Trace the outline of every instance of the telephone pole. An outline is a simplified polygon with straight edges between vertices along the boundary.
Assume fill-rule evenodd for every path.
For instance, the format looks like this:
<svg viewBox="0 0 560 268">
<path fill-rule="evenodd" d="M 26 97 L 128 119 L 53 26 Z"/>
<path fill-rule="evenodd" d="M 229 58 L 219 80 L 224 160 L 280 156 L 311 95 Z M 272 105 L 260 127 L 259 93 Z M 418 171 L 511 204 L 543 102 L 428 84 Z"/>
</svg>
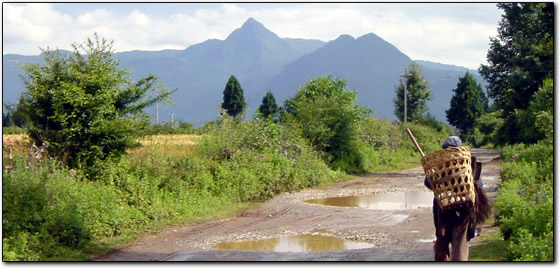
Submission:
<svg viewBox="0 0 560 268">
<path fill-rule="evenodd" d="M 156 124 L 159 124 L 159 109 L 158 105 L 159 101 L 156 101 L 156 115 L 155 113 L 156 120 Z"/>
<path fill-rule="evenodd" d="M 171 124 L 175 123 L 174 122 L 174 115 L 176 114 L 173 113 L 168 115 L 172 116 L 171 117 Z"/>
</svg>

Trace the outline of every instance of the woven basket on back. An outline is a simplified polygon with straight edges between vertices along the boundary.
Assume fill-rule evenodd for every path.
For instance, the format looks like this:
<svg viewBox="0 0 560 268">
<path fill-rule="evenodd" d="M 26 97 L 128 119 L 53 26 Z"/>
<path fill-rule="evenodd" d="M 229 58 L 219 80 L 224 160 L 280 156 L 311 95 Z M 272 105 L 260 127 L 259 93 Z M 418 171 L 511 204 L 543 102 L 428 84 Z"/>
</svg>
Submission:
<svg viewBox="0 0 560 268">
<path fill-rule="evenodd" d="M 456 210 L 457 209 L 471 207 L 475 201 L 475 192 L 472 172 L 470 148 L 463 146 L 458 147 L 451 147 L 431 153 L 423 157 L 421 162 L 428 180 L 432 186 L 435 198 L 442 211 Z"/>
</svg>

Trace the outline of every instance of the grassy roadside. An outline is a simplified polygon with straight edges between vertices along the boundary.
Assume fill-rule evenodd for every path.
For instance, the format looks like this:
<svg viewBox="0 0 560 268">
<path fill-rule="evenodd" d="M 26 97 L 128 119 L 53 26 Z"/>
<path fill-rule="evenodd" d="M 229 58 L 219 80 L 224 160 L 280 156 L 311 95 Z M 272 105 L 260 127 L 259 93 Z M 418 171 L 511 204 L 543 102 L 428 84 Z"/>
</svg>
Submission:
<svg viewBox="0 0 560 268">
<path fill-rule="evenodd" d="M 471 246 L 469 250 L 469 261 L 504 261 L 504 258 L 507 251 L 508 241 L 504 240 L 500 231 L 499 227 L 495 225 L 495 219 L 493 218 L 488 220 L 486 224 L 483 228 L 482 232 L 479 237 L 474 238 L 475 241 L 471 240 L 471 243 L 474 242 Z"/>
</svg>

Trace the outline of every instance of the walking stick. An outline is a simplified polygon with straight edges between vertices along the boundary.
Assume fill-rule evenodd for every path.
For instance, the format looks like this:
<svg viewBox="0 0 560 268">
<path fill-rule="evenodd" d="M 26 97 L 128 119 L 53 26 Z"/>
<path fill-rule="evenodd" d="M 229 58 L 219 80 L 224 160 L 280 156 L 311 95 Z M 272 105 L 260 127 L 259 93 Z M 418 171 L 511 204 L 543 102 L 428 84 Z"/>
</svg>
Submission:
<svg viewBox="0 0 560 268">
<path fill-rule="evenodd" d="M 409 129 L 410 128 L 406 128 L 407 131 L 410 137 L 415 145 L 417 149 L 423 158 L 425 156 L 424 152 L 422 150 L 416 140 L 412 133 Z"/>
</svg>

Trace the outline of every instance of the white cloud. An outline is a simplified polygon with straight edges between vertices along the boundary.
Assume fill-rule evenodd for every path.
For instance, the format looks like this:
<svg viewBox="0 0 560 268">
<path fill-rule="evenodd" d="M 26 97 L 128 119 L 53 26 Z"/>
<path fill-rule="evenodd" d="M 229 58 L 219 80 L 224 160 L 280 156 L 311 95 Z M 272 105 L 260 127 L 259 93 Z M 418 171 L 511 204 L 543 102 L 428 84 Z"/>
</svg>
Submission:
<svg viewBox="0 0 560 268">
<path fill-rule="evenodd" d="M 78 16 L 77 21 L 81 26 L 86 27 L 90 27 L 94 26 L 100 22 L 105 22 L 113 20 L 112 15 L 107 9 L 97 9 L 92 12 L 88 12 Z"/>
<path fill-rule="evenodd" d="M 121 51 L 138 49 L 143 50 L 182 49 L 209 39 L 224 39 L 249 17 L 253 17 L 281 37 L 320 39 L 324 41 L 333 40 L 341 34 L 349 34 L 356 37 L 372 32 L 387 40 L 412 58 L 436 61 L 475 68 L 485 61 L 490 36 L 495 36 L 500 13 L 494 4 L 439 4 L 347 3 L 273 4 L 220 4 L 198 5 L 196 10 L 192 10 L 191 5 L 186 3 L 176 5 L 165 14 L 154 15 L 149 9 L 142 9 L 131 3 L 128 10 L 116 10 L 113 5 L 99 3 L 99 8 L 79 14 L 64 14 L 54 9 L 52 4 L 5 4 L 3 9 L 4 53 L 38 54 L 37 46 L 68 48 L 70 43 L 82 41 L 95 32 L 108 39 L 114 40 L 114 50 Z"/>
<path fill-rule="evenodd" d="M 35 4 L 29 4 L 25 6 L 16 6 L 5 3 L 3 10 L 3 38 L 7 44 L 16 44 L 20 40 L 33 43 L 41 43 L 53 38 L 53 35 L 59 31 L 55 31 L 56 27 L 61 27 L 72 22 L 72 17 L 53 10 L 50 4 L 37 3 Z"/>
</svg>

